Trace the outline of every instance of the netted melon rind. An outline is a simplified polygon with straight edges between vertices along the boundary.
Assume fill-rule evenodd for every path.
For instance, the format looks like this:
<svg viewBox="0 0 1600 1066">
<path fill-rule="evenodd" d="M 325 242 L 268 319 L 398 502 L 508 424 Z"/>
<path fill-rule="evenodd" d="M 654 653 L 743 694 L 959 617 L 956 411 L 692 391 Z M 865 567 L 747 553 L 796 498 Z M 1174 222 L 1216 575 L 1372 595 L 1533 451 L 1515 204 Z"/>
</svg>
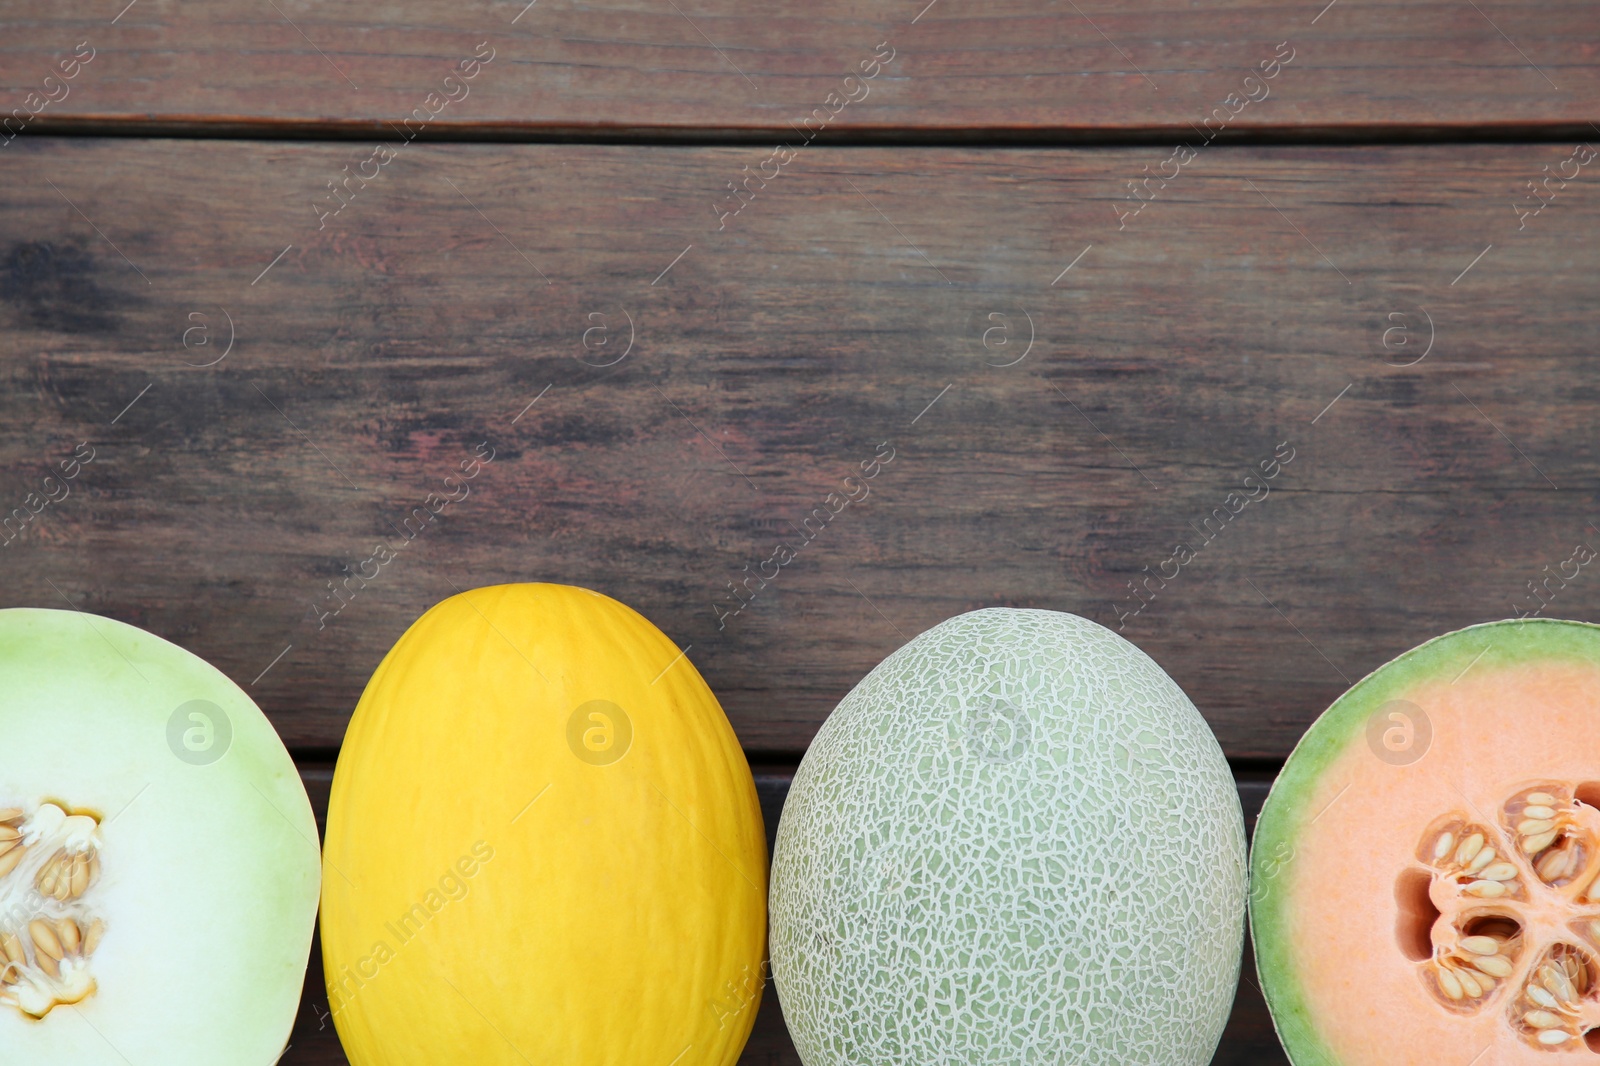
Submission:
<svg viewBox="0 0 1600 1066">
<path fill-rule="evenodd" d="M 778 831 L 770 901 L 772 969 L 788 1026 L 805 1066 L 1056 1063 L 1084 1066 L 1173 1066 L 1209 1062 L 1229 1012 L 1240 964 L 1246 879 L 1243 821 L 1230 772 L 1213 735 L 1190 701 L 1148 656 L 1106 628 L 1074 616 L 1041 610 L 989 609 L 949 619 L 891 655 L 848 694 L 821 729 L 797 773 Z"/>
</svg>

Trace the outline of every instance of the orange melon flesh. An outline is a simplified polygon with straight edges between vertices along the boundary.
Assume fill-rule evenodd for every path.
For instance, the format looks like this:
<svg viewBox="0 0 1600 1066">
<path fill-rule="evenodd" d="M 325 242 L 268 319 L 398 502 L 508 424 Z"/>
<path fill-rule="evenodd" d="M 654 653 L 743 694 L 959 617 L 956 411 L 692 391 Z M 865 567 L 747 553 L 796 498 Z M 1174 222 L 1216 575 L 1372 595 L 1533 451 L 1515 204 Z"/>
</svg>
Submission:
<svg viewBox="0 0 1600 1066">
<path fill-rule="evenodd" d="M 1471 627 L 1417 648 L 1358 683 L 1318 719 L 1286 764 L 1258 820 L 1252 856 L 1251 918 L 1263 991 L 1286 1049 L 1296 1066 L 1451 1062 L 1509 1064 L 1600 1060 L 1600 808 L 1600 626 L 1550 620 L 1518 620 Z"/>
</svg>

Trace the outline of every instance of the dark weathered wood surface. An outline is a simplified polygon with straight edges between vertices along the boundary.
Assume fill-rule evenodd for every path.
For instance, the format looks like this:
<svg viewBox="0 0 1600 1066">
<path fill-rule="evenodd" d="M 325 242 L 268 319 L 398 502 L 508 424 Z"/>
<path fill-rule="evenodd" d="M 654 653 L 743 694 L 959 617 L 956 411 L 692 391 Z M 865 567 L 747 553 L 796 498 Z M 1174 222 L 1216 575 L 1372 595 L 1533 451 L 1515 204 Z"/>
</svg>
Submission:
<svg viewBox="0 0 1600 1066">
<path fill-rule="evenodd" d="M 94 129 L 373 132 L 423 106 L 457 62 L 487 41 L 495 57 L 455 103 L 430 105 L 432 132 L 581 134 L 638 132 L 721 137 L 756 131 L 784 135 L 835 92 L 862 94 L 841 82 L 886 41 L 896 55 L 859 99 L 828 120 L 829 134 L 902 137 L 920 130 L 1008 137 L 1036 135 L 1122 137 L 1141 131 L 1187 131 L 1239 89 L 1247 73 L 1285 41 L 1295 58 L 1266 99 L 1229 119 L 1229 130 L 1368 135 L 1376 130 L 1445 133 L 1535 124 L 1587 130 L 1600 94 L 1600 24 L 1585 1 L 1485 3 L 1243 0 L 1199 5 L 1133 0 L 998 0 L 977 5 L 921 0 L 795 4 L 722 0 L 593 4 L 547 0 L 443 5 L 428 0 L 383 4 L 185 0 L 72 0 L 59 4 L 8 0 L 0 6 L 0 101 L 37 110 L 36 130 Z M 39 108 L 24 101 L 81 41 L 96 51 L 61 99 Z"/>
<path fill-rule="evenodd" d="M 903 641 L 955 612 L 1002 603 L 1073 611 L 1119 626 L 1191 694 L 1232 758 L 1279 758 L 1345 685 L 1407 648 L 1450 628 L 1536 606 L 1527 588 L 1594 540 L 1596 277 L 1600 168 L 1592 163 L 1521 229 L 1513 204 L 1525 181 L 1571 157 L 1565 145 L 1218 149 L 1202 154 L 1119 231 L 1122 181 L 1164 158 L 1164 150 L 810 149 L 719 232 L 711 203 L 751 150 L 412 144 L 320 231 L 311 200 L 365 145 L 20 138 L 0 162 L 2 516 L 83 440 L 94 460 L 1 551 L 9 603 L 81 608 L 142 625 L 203 655 L 248 688 L 295 749 L 331 749 L 378 658 L 426 607 L 459 589 L 508 580 L 558 580 L 595 587 L 637 607 L 683 646 L 713 686 L 750 752 L 793 759 L 848 687 Z M 737 617 L 727 582 L 764 568 L 781 542 L 798 553 Z M 813 513 L 886 447 L 868 496 L 820 526 Z M 1546 614 L 1593 617 L 1600 586 L 1585 570 L 1556 592 Z M 1172 568 L 1177 542 L 1196 553 L 1136 616 L 1129 580 Z M 470 482 L 445 482 L 483 441 L 495 456 Z M 429 493 L 470 493 L 427 522 Z M 1246 486 L 1264 461 L 1277 477 Z"/>
<path fill-rule="evenodd" d="M 1276 1066 L 1286 1062 L 1256 983 L 1253 960 L 1247 943 L 1241 978 L 1232 1014 L 1212 1066 Z M 345 1066 L 347 1061 L 327 1012 L 319 945 L 314 945 L 302 1008 L 282 1066 Z M 754 1028 L 741 1060 L 741 1066 L 800 1066 L 800 1060 L 787 1033 L 775 990 L 768 983 Z M 769 853 L 792 775 L 788 769 L 755 766 L 754 771 L 768 833 Z M 321 829 L 325 812 L 332 766 L 311 763 L 301 769 Z M 1251 829 L 1270 782 L 1259 774 L 1240 775 L 1238 786 L 1247 828 Z"/>
<path fill-rule="evenodd" d="M 1588 3 L 1233 0 L 1199 7 L 1126 0 L 779 4 L 764 2 L 389 4 L 148 0 L 0 6 L 0 219 L 0 567 L 11 605 L 74 606 L 142 625 L 211 659 L 254 695 L 301 757 L 320 819 L 335 749 L 366 676 L 411 619 L 453 591 L 502 580 L 561 580 L 601 589 L 636 606 L 690 650 L 754 757 L 770 832 L 798 755 L 836 700 L 891 649 L 951 613 L 999 603 L 1073 610 L 1116 627 L 1147 573 L 1154 599 L 1120 624 L 1190 692 L 1234 760 L 1252 821 L 1275 763 L 1347 682 L 1442 630 L 1541 606 L 1529 583 L 1549 581 L 1545 614 L 1594 618 L 1593 575 L 1569 576 L 1577 544 L 1600 545 L 1593 503 L 1597 165 L 1573 163 L 1573 140 L 1600 142 L 1600 25 Z M 1247 961 L 1218 1064 L 1284 1063 Z M 288 1063 L 342 1064 L 315 959 Z M 746 609 L 718 624 L 728 582 L 760 568 L 781 541 L 803 546 Z M 744 1063 L 797 1066 L 775 997 L 767 996 Z M 882 446 L 895 456 L 814 538 L 797 528 Z M 1112 151 L 831 148 L 826 143 L 1151 144 Z M 584 146 L 429 146 L 410 139 L 611 141 Z M 468 483 L 445 481 L 482 441 L 495 457 Z M 1232 514 L 1281 443 L 1295 458 Z M 770 146 L 821 126 L 818 142 L 781 161 Z M 182 135 L 198 140 L 54 140 L 49 134 Z M 1245 78 L 1276 55 L 1294 57 L 1265 82 Z M 1506 142 L 1493 147 L 1415 145 L 1460 138 Z M 1307 148 L 1315 140 L 1398 147 Z"/>
</svg>

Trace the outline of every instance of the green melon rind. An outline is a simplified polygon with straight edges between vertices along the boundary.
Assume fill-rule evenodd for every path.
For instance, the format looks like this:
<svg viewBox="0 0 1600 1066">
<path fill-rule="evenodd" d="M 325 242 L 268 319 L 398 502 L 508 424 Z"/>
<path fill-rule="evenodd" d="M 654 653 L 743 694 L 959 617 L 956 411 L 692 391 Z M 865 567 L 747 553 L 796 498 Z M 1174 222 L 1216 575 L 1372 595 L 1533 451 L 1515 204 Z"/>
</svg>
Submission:
<svg viewBox="0 0 1600 1066">
<path fill-rule="evenodd" d="M 1296 745 L 1274 783 L 1257 819 L 1251 850 L 1250 928 L 1258 976 L 1278 1036 L 1294 1066 L 1339 1066 L 1339 1062 L 1316 1029 L 1313 1012 L 1294 969 L 1288 934 L 1288 892 L 1272 891 L 1271 880 L 1292 871 L 1292 859 L 1274 865 L 1298 837 L 1302 825 L 1317 815 L 1306 803 L 1326 769 L 1353 744 L 1364 743 L 1368 717 L 1386 701 L 1403 698 L 1420 683 L 1442 676 L 1454 678 L 1469 668 L 1517 666 L 1534 661 L 1571 660 L 1600 665 L 1600 624 L 1543 618 L 1503 620 L 1475 625 L 1436 637 L 1376 669 L 1347 690 L 1315 722 Z"/>
</svg>

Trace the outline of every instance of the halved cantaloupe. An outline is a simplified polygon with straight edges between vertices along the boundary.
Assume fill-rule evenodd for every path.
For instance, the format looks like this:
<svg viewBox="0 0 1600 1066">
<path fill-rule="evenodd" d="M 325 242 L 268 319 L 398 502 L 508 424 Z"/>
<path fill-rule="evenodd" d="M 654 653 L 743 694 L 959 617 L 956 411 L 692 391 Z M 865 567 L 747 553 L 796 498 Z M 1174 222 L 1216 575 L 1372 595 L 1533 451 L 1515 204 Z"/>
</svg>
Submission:
<svg viewBox="0 0 1600 1066">
<path fill-rule="evenodd" d="M 1297 1065 L 1392 1066 L 1399 1063 L 1532 1064 L 1600 1059 L 1600 626 L 1555 620 L 1493 622 L 1449 634 L 1406 653 L 1358 683 L 1320 717 L 1289 758 L 1259 818 L 1252 856 L 1252 928 L 1263 991 L 1290 1059 Z"/>
</svg>

